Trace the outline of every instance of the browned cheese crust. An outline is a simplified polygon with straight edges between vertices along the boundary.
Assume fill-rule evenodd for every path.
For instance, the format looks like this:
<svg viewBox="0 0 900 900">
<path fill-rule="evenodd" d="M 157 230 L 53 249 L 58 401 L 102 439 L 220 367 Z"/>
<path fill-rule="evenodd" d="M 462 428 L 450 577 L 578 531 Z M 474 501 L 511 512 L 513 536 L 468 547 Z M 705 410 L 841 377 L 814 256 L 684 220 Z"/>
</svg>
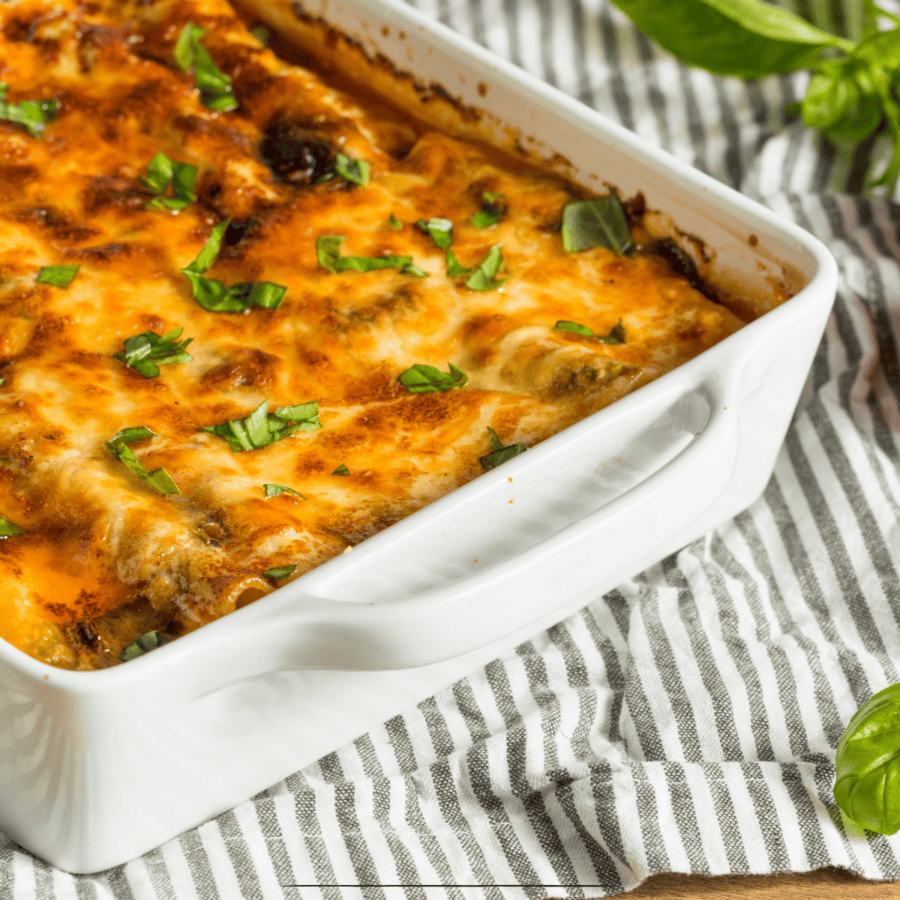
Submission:
<svg viewBox="0 0 900 900">
<path fill-rule="evenodd" d="M 55 97 L 59 113 L 39 137 L 10 121 L 0 121 L 0 514 L 25 532 L 0 539 L 0 636 L 39 660 L 80 670 L 114 664 L 126 643 L 154 628 L 175 637 L 262 596 L 280 583 L 263 575 L 272 567 L 295 565 L 294 578 L 480 474 L 492 427 L 503 444 L 535 444 L 705 350 L 743 325 L 729 310 L 700 294 L 657 253 L 621 256 L 602 248 L 565 253 L 559 231 L 563 206 L 582 195 L 565 181 L 448 136 L 403 123 L 327 86 L 315 73 L 283 63 L 260 43 L 227 5 L 217 2 L 78 3 L 13 0 L 0 5 L 0 82 L 9 83 L 8 103 Z M 195 259 L 219 221 L 234 220 L 209 276 L 227 283 L 268 281 L 288 288 L 280 308 L 221 314 L 200 308 L 181 269 Z M 321 430 L 301 431 L 256 451 L 234 453 L 223 438 L 198 429 L 247 416 L 265 399 L 271 409 L 317 400 Z M 202 44 L 233 83 L 238 110 L 216 113 L 205 106 L 193 78 L 173 63 L 174 44 L 188 20 L 208 30 Z M 178 212 L 145 209 L 153 195 L 138 180 L 157 153 L 198 167 L 197 200 Z M 114 357 L 128 337 L 150 330 L 162 335 L 181 326 L 193 359 L 146 378 Z M 444 252 L 416 222 L 436 217 L 453 221 L 453 253 L 463 266 L 474 266 L 501 245 L 506 284 L 485 293 L 466 287 L 466 277 L 448 276 Z M 410 255 L 428 278 L 398 269 L 331 273 L 317 260 L 316 241 L 322 235 L 341 235 L 344 256 Z M 165 468 L 181 492 L 165 496 L 140 480 L 104 446 L 123 427 L 147 426 L 156 435 L 131 447 L 146 470 Z M 446 369 L 450 361 L 469 376 L 465 387 L 413 395 L 397 379 L 415 363 Z M 367 186 L 322 174 L 339 152 L 371 165 Z M 271 142 L 281 135 L 308 149 L 308 168 L 272 163 Z M 553 328 L 558 320 L 576 321 L 605 336 L 622 320 L 627 340 L 617 345 Z M 502 194 L 505 211 L 497 224 L 481 229 L 470 223 L 487 193 Z M 41 267 L 80 265 L 68 289 L 36 281 Z M 294 489 L 265 499 L 265 483 Z"/>
</svg>

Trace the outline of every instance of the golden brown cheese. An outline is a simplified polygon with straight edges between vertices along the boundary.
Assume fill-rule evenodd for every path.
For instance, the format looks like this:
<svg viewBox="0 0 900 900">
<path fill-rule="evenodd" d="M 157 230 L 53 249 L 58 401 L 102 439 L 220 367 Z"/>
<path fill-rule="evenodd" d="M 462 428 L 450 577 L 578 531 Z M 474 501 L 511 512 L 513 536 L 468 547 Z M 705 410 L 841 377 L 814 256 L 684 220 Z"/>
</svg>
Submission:
<svg viewBox="0 0 900 900">
<path fill-rule="evenodd" d="M 25 530 L 0 540 L 0 636 L 38 659 L 63 667 L 92 668 L 113 664 L 126 644 L 150 629 L 175 637 L 262 596 L 277 583 L 264 572 L 292 564 L 295 577 L 480 474 L 492 427 L 504 444 L 538 442 L 701 352 L 742 326 L 738 317 L 700 293 L 654 252 L 623 257 L 602 248 L 567 254 L 558 233 L 562 208 L 582 195 L 569 184 L 443 134 L 411 127 L 330 88 L 314 73 L 282 62 L 253 37 L 229 7 L 220 2 L 80 3 L 15 0 L 0 5 L 0 82 L 9 83 L 8 103 L 55 97 L 59 114 L 38 138 L 13 122 L 0 120 L 0 517 Z M 267 280 L 288 288 L 280 308 L 218 314 L 199 307 L 181 270 L 195 259 L 218 222 L 234 219 L 209 277 L 230 283 Z M 247 416 L 265 399 L 273 409 L 317 400 L 322 427 L 250 452 L 233 453 L 223 438 L 198 429 Z M 189 20 L 209 30 L 202 43 L 232 82 L 239 109 L 217 113 L 204 106 L 193 80 L 172 61 L 175 42 Z M 161 334 L 182 326 L 193 359 L 147 379 L 115 358 L 126 338 L 148 330 Z M 152 196 L 139 179 L 156 153 L 199 167 L 196 201 L 178 213 L 145 209 Z M 448 274 L 444 252 L 416 222 L 434 217 L 453 221 L 453 252 L 464 266 L 474 266 L 501 245 L 507 283 L 493 291 L 478 292 Z M 324 234 L 345 236 L 341 253 L 352 256 L 410 255 L 428 278 L 392 269 L 332 274 L 317 261 L 316 240 Z M 104 446 L 122 428 L 146 425 L 156 435 L 131 447 L 147 471 L 163 466 L 181 492 L 165 496 L 142 482 Z M 465 388 L 411 395 L 397 377 L 416 362 L 446 370 L 449 361 L 469 375 Z M 318 177 L 338 151 L 371 164 L 368 185 Z M 292 168 L 272 159 L 271 142 L 286 134 L 308 139 L 309 165 Z M 498 223 L 483 229 L 471 224 L 485 193 L 502 193 L 506 211 Z M 615 345 L 553 328 L 559 319 L 577 322 L 604 336 L 622 321 L 627 340 Z M 68 289 L 36 282 L 42 266 L 80 265 Z M 265 483 L 292 488 L 266 500 Z"/>
</svg>

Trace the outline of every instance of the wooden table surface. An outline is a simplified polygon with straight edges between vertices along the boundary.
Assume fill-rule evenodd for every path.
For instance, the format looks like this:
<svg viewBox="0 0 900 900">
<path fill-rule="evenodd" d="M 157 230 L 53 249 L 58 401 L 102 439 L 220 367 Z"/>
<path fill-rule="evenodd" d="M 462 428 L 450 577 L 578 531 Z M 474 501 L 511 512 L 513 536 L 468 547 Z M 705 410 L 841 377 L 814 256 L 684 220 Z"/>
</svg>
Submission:
<svg viewBox="0 0 900 900">
<path fill-rule="evenodd" d="M 716 877 L 664 874 L 651 877 L 638 888 L 622 896 L 623 900 L 705 900 L 725 900 L 730 897 L 739 900 L 828 900 L 841 897 L 847 900 L 880 900 L 888 898 L 900 900 L 900 882 L 869 882 L 840 869 L 829 867 L 809 873 L 763 876 L 724 876 Z"/>
</svg>

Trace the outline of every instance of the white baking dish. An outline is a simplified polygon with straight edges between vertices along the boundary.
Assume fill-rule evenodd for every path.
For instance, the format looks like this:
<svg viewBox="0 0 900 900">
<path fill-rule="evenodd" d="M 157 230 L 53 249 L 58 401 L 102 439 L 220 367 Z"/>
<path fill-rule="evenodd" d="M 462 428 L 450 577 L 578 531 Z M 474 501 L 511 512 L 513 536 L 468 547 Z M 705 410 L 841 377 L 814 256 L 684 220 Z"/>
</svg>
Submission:
<svg viewBox="0 0 900 900">
<path fill-rule="evenodd" d="M 219 813 L 455 680 L 628 577 L 743 509 L 759 495 L 769 477 L 832 303 L 836 283 L 835 261 L 814 238 L 732 191 L 679 163 L 602 117 L 400 4 L 381 0 L 324 0 L 319 14 L 372 53 L 381 53 L 425 85 L 437 83 L 464 102 L 491 112 L 476 123 L 502 140 L 517 134 L 539 155 L 565 157 L 574 176 L 590 186 L 611 183 L 626 197 L 642 192 L 662 232 L 673 222 L 704 241 L 715 281 L 745 284 L 766 295 L 773 281 L 807 283 L 795 297 L 701 356 L 265 598 L 125 666 L 80 674 L 49 668 L 0 641 L 0 827 L 26 848 L 68 871 L 90 872 L 118 864 Z M 133 815 L 125 798 L 136 798 L 141 812 Z"/>
</svg>

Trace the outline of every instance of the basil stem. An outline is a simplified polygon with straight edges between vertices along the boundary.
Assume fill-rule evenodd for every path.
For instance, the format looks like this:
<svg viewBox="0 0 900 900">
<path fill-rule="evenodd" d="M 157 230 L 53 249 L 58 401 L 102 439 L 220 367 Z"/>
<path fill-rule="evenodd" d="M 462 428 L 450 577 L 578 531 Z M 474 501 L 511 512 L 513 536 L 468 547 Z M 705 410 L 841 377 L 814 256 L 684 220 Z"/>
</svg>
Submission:
<svg viewBox="0 0 900 900">
<path fill-rule="evenodd" d="M 504 446 L 493 429 L 488 427 L 489 436 L 492 452 L 482 457 L 478 457 L 480 462 L 486 472 L 502 464 L 512 458 L 526 451 L 525 445 L 520 443 Z"/>
<path fill-rule="evenodd" d="M 29 134 L 35 137 L 40 137 L 43 133 L 45 126 L 56 118 L 59 105 L 56 99 L 41 100 L 27 100 L 17 104 L 11 104 L 6 101 L 9 85 L 0 81 L 0 119 L 13 122 L 25 127 Z"/>
<path fill-rule="evenodd" d="M 220 250 L 225 232 L 231 221 L 230 217 L 217 224 L 213 229 L 205 245 L 193 262 L 180 270 L 191 281 L 193 297 L 200 306 L 211 312 L 238 313 L 256 306 L 274 311 L 279 308 L 287 290 L 285 286 L 269 282 L 242 282 L 230 286 L 221 281 L 202 277 L 204 273 L 212 266 Z"/>
<path fill-rule="evenodd" d="M 124 351 L 112 355 L 129 367 L 133 368 L 146 378 L 156 377 L 160 374 L 159 366 L 166 364 L 180 364 L 192 361 L 193 357 L 184 351 L 193 339 L 189 338 L 177 344 L 177 340 L 184 328 L 179 327 L 161 336 L 155 332 L 149 331 L 130 337 L 124 341 Z"/>
<path fill-rule="evenodd" d="M 461 370 L 449 362 L 449 373 L 444 373 L 435 367 L 424 364 L 416 364 L 401 373 L 398 379 L 407 389 L 411 393 L 442 392 L 464 386 L 468 381 L 468 376 Z"/>
<path fill-rule="evenodd" d="M 318 407 L 315 401 L 289 407 L 278 407 L 273 414 L 268 414 L 268 401 L 264 400 L 249 416 L 243 419 L 230 420 L 215 426 L 205 426 L 198 429 L 217 435 L 225 440 L 234 453 L 257 450 L 283 439 L 298 431 L 315 431 L 322 427 L 318 418 Z"/>
<path fill-rule="evenodd" d="M 179 489 L 169 474 L 161 467 L 149 472 L 138 459 L 128 445 L 155 435 L 150 429 L 144 426 L 136 426 L 123 429 L 112 438 L 106 442 L 106 447 L 110 454 L 117 458 L 135 475 L 142 481 L 161 493 L 166 495 L 180 493 Z"/>
<path fill-rule="evenodd" d="M 173 51 L 175 62 L 182 71 L 187 72 L 192 65 L 194 69 L 195 84 L 201 94 L 201 100 L 208 108 L 218 111 L 229 111 L 238 107 L 231 84 L 231 79 L 217 67 L 200 41 L 207 31 L 190 21 L 180 34 Z"/>
<path fill-rule="evenodd" d="M 564 249 L 568 252 L 578 252 L 598 246 L 612 250 L 621 255 L 631 254 L 632 246 L 629 226 L 621 203 L 615 194 L 610 194 L 605 197 L 569 203 L 564 207 L 561 231 Z"/>
<path fill-rule="evenodd" d="M 8 537 L 21 535 L 25 533 L 24 529 L 14 523 L 8 519 L 0 517 L 0 538 L 4 538 Z"/>
<path fill-rule="evenodd" d="M 42 267 L 36 279 L 37 283 L 47 283 L 65 289 L 69 287 L 81 267 L 78 265 L 60 265 L 54 266 Z"/>
<path fill-rule="evenodd" d="M 419 277 L 428 277 L 428 273 L 412 263 L 412 257 L 395 255 L 376 257 L 341 256 L 341 245 L 347 236 L 333 235 L 319 236 L 316 242 L 317 261 L 329 271 L 336 274 L 346 271 L 367 272 L 380 269 L 395 268 L 402 274 L 410 274 Z"/>
<path fill-rule="evenodd" d="M 146 633 L 131 642 L 124 648 L 119 657 L 119 661 L 126 662 L 157 648 L 171 641 L 161 632 L 155 630 Z"/>
</svg>

